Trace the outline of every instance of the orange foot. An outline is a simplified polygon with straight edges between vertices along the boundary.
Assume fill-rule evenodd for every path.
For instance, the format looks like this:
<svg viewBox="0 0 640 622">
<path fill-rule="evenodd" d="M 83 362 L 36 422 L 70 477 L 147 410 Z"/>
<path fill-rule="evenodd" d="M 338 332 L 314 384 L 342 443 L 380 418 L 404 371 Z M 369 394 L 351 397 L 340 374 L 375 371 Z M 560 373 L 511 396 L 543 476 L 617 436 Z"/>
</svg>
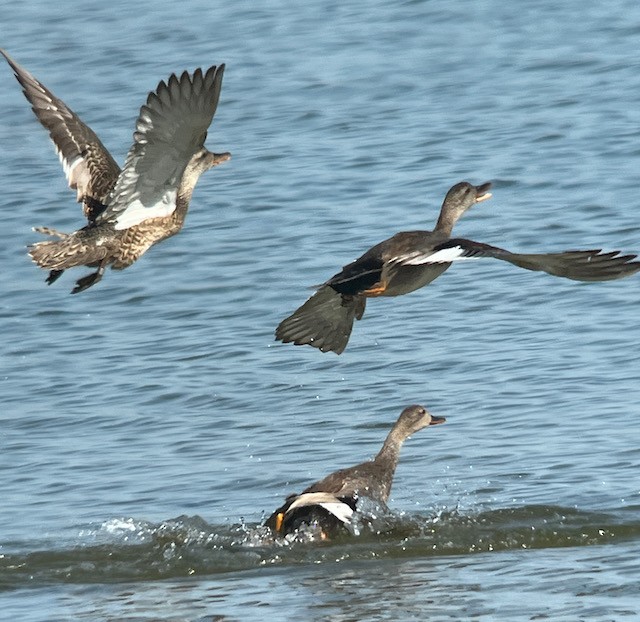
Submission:
<svg viewBox="0 0 640 622">
<path fill-rule="evenodd" d="M 277 514 L 276 518 L 276 522 L 275 529 L 276 533 L 280 533 L 283 524 L 284 514 L 285 513 L 281 512 Z"/>
<path fill-rule="evenodd" d="M 382 295 L 386 291 L 387 283 L 383 281 L 377 283 L 372 287 L 368 289 L 363 291 L 362 294 L 368 297 L 374 297 Z"/>
</svg>

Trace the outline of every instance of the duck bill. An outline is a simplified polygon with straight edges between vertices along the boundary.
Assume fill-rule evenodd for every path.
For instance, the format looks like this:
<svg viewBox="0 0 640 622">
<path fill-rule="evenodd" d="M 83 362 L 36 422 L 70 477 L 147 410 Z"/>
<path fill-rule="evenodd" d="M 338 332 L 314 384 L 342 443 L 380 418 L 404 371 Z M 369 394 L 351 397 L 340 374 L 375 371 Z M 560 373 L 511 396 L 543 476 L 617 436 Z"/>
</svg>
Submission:
<svg viewBox="0 0 640 622">
<path fill-rule="evenodd" d="M 231 159 L 231 153 L 227 152 L 223 152 L 225 153 L 213 153 L 214 158 L 213 161 L 213 165 L 211 166 L 216 166 Z"/>
<path fill-rule="evenodd" d="M 433 416 L 432 414 L 431 419 L 429 426 L 430 425 L 435 425 L 444 423 L 447 420 L 443 417 Z"/>
<path fill-rule="evenodd" d="M 477 196 L 476 197 L 476 203 L 484 201 L 492 197 L 492 195 L 489 191 L 491 187 L 491 182 L 488 182 L 476 187 Z"/>
</svg>

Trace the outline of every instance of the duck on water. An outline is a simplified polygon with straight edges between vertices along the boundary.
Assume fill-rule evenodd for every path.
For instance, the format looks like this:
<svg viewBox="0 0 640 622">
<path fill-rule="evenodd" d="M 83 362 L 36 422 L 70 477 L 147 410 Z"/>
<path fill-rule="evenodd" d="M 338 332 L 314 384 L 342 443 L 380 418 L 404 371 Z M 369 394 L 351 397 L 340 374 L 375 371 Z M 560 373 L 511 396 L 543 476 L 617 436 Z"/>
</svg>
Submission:
<svg viewBox="0 0 640 622">
<path fill-rule="evenodd" d="M 382 509 L 386 509 L 401 448 L 404 441 L 414 433 L 428 426 L 444 423 L 446 418 L 431 415 L 423 406 L 413 405 L 404 409 L 389 433 L 381 449 L 372 460 L 350 467 L 338 470 L 308 487 L 302 493 L 290 495 L 283 504 L 264 523 L 278 536 L 284 536 L 294 532 L 304 524 L 319 526 L 322 540 L 344 531 L 349 526 L 361 500 L 365 498 L 373 502 Z"/>
<path fill-rule="evenodd" d="M 98 268 L 95 272 L 79 279 L 71 293 L 78 293 L 97 283 L 102 277 L 107 266 L 120 270 L 130 266 L 153 245 L 179 232 L 183 225 L 195 185 L 203 172 L 231 158 L 230 153 L 212 153 L 203 146 L 219 101 L 224 65 L 212 66 L 205 71 L 198 68 L 191 74 L 185 71 L 179 77 L 173 74 L 150 93 L 137 119 L 133 142 L 122 170 L 92 130 L 63 102 L 9 56 L 4 50 L 0 50 L 14 72 L 38 120 L 48 131 L 57 151 L 70 187 L 76 191 L 89 224 L 68 235 L 45 226 L 34 230 L 59 239 L 36 243 L 29 248 L 29 253 L 37 265 L 50 271 L 46 283 L 51 284 L 68 268 L 85 265 Z"/>
<path fill-rule="evenodd" d="M 374 246 L 319 287 L 316 293 L 291 315 L 280 323 L 276 330 L 276 339 L 298 345 L 310 345 L 324 352 L 332 351 L 340 355 L 346 347 L 355 321 L 363 317 L 367 298 L 382 296 L 397 296 L 409 293 L 427 285 L 448 269 L 455 261 L 472 258 L 492 257 L 528 270 L 546 272 L 552 275 L 580 281 L 605 281 L 626 277 L 640 270 L 640 262 L 632 261 L 637 255 L 620 255 L 619 251 L 603 253 L 599 250 L 570 251 L 554 253 L 528 254 L 514 253 L 491 245 L 451 236 L 455 223 L 470 207 L 491 197 L 489 182 L 476 186 L 464 181 L 453 186 L 446 194 L 436 226 L 432 231 L 410 231 L 398 233 Z"/>
</svg>

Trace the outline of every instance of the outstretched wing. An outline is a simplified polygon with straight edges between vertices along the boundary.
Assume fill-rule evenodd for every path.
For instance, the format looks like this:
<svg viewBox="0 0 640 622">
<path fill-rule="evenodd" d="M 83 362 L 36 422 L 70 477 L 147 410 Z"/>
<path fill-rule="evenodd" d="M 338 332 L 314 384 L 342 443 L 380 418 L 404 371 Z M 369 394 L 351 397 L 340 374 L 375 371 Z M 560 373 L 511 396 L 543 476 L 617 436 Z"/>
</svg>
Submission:
<svg viewBox="0 0 640 622">
<path fill-rule="evenodd" d="M 161 81 L 155 91 L 149 94 L 146 104 L 141 107 L 134 134 L 134 142 L 128 154 L 124 168 L 108 201 L 108 207 L 100 216 L 100 221 L 113 221 L 116 229 L 126 229 L 150 218 L 166 216 L 175 211 L 177 191 L 183 174 L 192 156 L 202 148 L 219 101 L 224 65 L 210 67 L 204 74 L 200 68 L 191 75 L 185 71 L 179 78 L 173 73 L 167 82 Z"/>
<path fill-rule="evenodd" d="M 497 247 L 461 238 L 455 238 L 437 246 L 430 252 L 421 254 L 417 253 L 403 257 L 401 262 L 405 265 L 421 265 L 439 263 L 447 263 L 463 259 L 489 257 L 502 260 L 527 270 L 542 271 L 555 276 L 581 281 L 603 281 L 620 279 L 640 271 L 640 262 L 632 261 L 637 255 L 622 255 L 617 251 L 603 253 L 600 249 L 568 251 L 555 253 L 533 254 L 513 253 Z"/>
<path fill-rule="evenodd" d="M 69 186 L 77 191 L 77 201 L 83 203 L 83 211 L 90 220 L 101 210 L 118 177 L 120 170 L 117 164 L 96 135 L 81 119 L 32 75 L 13 60 L 5 51 L 0 49 L 1 53 L 12 68 L 38 120 L 48 131 L 63 167 Z"/>
</svg>

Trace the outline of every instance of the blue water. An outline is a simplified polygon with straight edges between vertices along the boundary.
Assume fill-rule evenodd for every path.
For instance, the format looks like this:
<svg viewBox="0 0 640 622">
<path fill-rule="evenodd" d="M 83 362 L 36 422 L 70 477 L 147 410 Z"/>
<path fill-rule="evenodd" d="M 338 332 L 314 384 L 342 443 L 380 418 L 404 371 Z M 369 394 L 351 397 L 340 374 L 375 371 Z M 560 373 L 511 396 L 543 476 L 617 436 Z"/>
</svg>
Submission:
<svg viewBox="0 0 640 622">
<path fill-rule="evenodd" d="M 396 299 L 372 300 L 341 357 L 273 342 L 273 331 L 320 283 L 373 244 L 402 229 L 431 228 L 447 188 L 461 180 L 494 182 L 493 198 L 465 214 L 455 233 L 519 252 L 598 248 L 640 252 L 637 184 L 640 167 L 640 7 L 632 1 L 507 3 L 488 0 L 341 3 L 215 3 L 200 1 L 46 3 L 36 0 L 3 10 L 2 46 L 90 124 L 120 163 L 124 160 L 139 107 L 158 81 L 175 71 L 227 62 L 221 100 L 207 143 L 212 150 L 233 152 L 233 160 L 202 176 L 184 230 L 123 272 L 108 272 L 102 282 L 77 297 L 68 293 L 83 270 L 71 271 L 49 288 L 24 249 L 39 237 L 32 225 L 74 230 L 83 222 L 45 132 L 37 123 L 7 65 L 0 69 L 0 190 L 2 201 L 0 296 L 0 603 L 7 620 L 291 620 L 637 620 L 640 612 L 639 278 L 586 285 L 528 272 L 494 261 L 464 262 L 422 291 Z M 404 447 L 390 502 L 395 514 L 371 533 L 334 543 L 273 543 L 258 525 L 288 495 L 335 469 L 373 456 L 402 407 L 421 402 L 448 423 L 415 435 Z"/>
</svg>

